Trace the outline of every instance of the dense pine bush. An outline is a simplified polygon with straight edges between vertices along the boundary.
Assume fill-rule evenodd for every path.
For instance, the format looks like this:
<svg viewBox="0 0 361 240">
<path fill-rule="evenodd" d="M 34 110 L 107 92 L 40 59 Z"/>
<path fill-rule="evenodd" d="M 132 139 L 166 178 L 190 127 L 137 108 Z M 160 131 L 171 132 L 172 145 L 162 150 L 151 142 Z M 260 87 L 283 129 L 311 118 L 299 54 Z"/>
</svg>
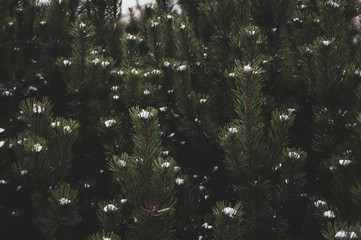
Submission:
<svg viewBox="0 0 361 240">
<path fill-rule="evenodd" d="M 156 0 L 154 4 L 138 5 L 139 15 L 131 8 L 128 21 L 121 17 L 122 0 L 52 0 L 47 3 L 37 0 L 0 0 L 0 237 L 6 239 L 89 239 L 93 240 L 136 239 L 158 240 L 173 239 L 275 240 L 282 239 L 361 239 L 361 83 L 360 2 L 354 0 Z"/>
</svg>

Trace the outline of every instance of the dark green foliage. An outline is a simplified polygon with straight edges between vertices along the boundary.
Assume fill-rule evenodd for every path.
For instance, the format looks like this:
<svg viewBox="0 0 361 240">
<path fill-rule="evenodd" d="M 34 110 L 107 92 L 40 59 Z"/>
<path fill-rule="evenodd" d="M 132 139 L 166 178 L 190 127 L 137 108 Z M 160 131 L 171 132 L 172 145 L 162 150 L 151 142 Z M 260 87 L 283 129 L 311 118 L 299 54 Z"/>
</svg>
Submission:
<svg viewBox="0 0 361 240">
<path fill-rule="evenodd" d="M 225 239 L 223 240 L 230 239 L 237 239 L 242 240 L 242 232 L 246 230 L 242 227 L 243 221 L 242 211 L 243 212 L 242 206 L 239 202 L 233 207 L 227 207 L 228 204 L 223 202 L 218 202 L 216 206 L 213 210 L 213 214 L 215 219 L 213 229 L 214 227 L 214 236 L 212 239 L 220 240 Z"/>
<path fill-rule="evenodd" d="M 42 215 L 37 218 L 36 222 L 43 233 L 47 238 L 58 239 L 63 239 L 65 238 L 72 239 L 70 231 L 72 227 L 73 227 L 80 222 L 80 218 L 78 214 L 77 197 L 77 192 L 71 189 L 69 184 L 62 184 L 55 187 L 51 192 L 51 196 L 48 198 L 49 206 L 46 212 Z"/>
<path fill-rule="evenodd" d="M 239 37 L 243 44 L 241 51 L 244 59 L 248 64 L 237 63 L 234 72 L 235 83 L 234 96 L 234 106 L 238 119 L 228 125 L 226 129 L 222 131 L 219 138 L 225 153 L 225 165 L 233 184 L 235 193 L 244 207 L 244 224 L 248 230 L 242 233 L 242 237 L 254 239 L 270 238 L 271 239 L 287 235 L 287 222 L 294 217 L 290 215 L 296 208 L 300 192 L 305 182 L 302 170 L 305 156 L 288 148 L 288 130 L 292 124 L 292 113 L 285 114 L 276 110 L 272 113 L 270 124 L 264 124 L 263 112 L 265 99 L 262 93 L 262 89 L 264 74 L 263 70 L 257 65 L 261 62 L 255 61 L 262 58 L 259 45 L 263 42 L 259 29 L 251 26 L 240 33 Z"/>
<path fill-rule="evenodd" d="M 177 49 L 177 60 L 184 62 L 185 61 L 189 63 L 190 64 L 195 64 L 197 58 L 198 59 L 199 59 L 200 51 L 200 45 L 198 41 L 196 39 L 192 32 L 193 32 L 192 25 L 190 25 L 186 18 L 185 21 L 183 20 L 178 21 L 175 25 L 175 29 L 176 35 L 175 37 Z"/>
<path fill-rule="evenodd" d="M 77 212 L 77 192 L 71 189 L 69 184 L 63 184 L 64 181 L 70 181 L 71 177 L 70 172 L 73 166 L 73 146 L 77 138 L 77 133 L 78 123 L 72 120 L 68 120 L 60 118 L 54 119 L 51 110 L 52 106 L 46 98 L 40 103 L 31 98 L 19 104 L 22 114 L 21 119 L 27 124 L 27 128 L 24 132 L 20 133 L 16 139 L 13 139 L 11 144 L 14 152 L 16 161 L 13 164 L 11 172 L 15 180 L 22 184 L 18 190 L 19 192 L 23 187 L 26 192 L 26 200 L 32 204 L 31 213 L 35 218 L 34 220 L 35 226 L 41 230 L 46 237 L 59 239 L 70 234 L 71 227 L 80 222 Z M 59 202 L 63 197 L 65 201 L 64 205 L 59 206 Z"/>
<path fill-rule="evenodd" d="M 37 0 L 0 0 L 0 233 L 2 238 L 21 239 L 226 239 L 360 239 L 361 193 L 361 141 L 361 86 L 359 26 L 360 2 L 355 0 L 160 0 L 128 10 L 131 16 L 128 22 L 122 17 L 122 0 L 52 0 L 45 4 Z"/>
<path fill-rule="evenodd" d="M 175 2 L 174 0 L 156 0 L 156 2 L 158 9 L 159 13 L 167 14 L 171 13 L 172 10 L 174 6 Z"/>
<path fill-rule="evenodd" d="M 135 107 L 130 110 L 130 115 L 133 125 L 133 129 L 134 154 L 130 156 L 124 152 L 121 156 L 113 156 L 109 163 L 109 168 L 113 173 L 113 177 L 119 185 L 120 188 L 132 208 L 131 215 L 134 223 L 130 223 L 128 237 L 132 239 L 171 239 L 174 234 L 174 210 L 176 201 L 173 196 L 175 189 L 176 180 L 175 176 L 176 172 L 174 169 L 175 163 L 171 157 L 161 158 L 162 151 L 162 147 L 160 139 L 160 131 L 158 126 L 157 111 L 153 109 L 140 110 L 139 107 Z"/>
</svg>

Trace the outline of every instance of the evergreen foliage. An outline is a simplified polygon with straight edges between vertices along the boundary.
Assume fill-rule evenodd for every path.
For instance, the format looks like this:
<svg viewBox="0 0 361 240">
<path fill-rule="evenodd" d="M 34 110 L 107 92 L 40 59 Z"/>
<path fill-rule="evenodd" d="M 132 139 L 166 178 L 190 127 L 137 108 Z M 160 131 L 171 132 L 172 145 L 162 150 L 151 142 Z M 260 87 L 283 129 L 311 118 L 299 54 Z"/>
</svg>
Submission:
<svg viewBox="0 0 361 240">
<path fill-rule="evenodd" d="M 133 209 L 131 213 L 133 220 L 129 227 L 130 230 L 128 234 L 128 239 L 172 239 L 174 234 L 174 213 L 176 202 L 174 195 L 176 181 L 175 174 L 177 172 L 174 160 L 169 157 L 165 158 L 161 157 L 162 149 L 160 138 L 160 131 L 158 126 L 157 111 L 153 109 L 140 110 L 138 106 L 130 110 L 130 115 L 133 125 L 133 132 L 134 152 L 132 156 L 124 153 L 120 156 L 113 156 L 109 163 L 109 168 L 113 173 L 113 177 L 118 184 L 122 192 Z M 182 179 L 178 178 L 179 182 Z M 117 210 L 115 206 L 114 211 Z"/>
<path fill-rule="evenodd" d="M 361 108 L 360 0 L 157 0 L 130 10 L 128 22 L 122 15 L 122 0 L 21 0 L 0 0 L 0 234 L 3 239 L 155 239 L 312 239 L 359 239 L 361 235 L 361 161 Z"/>
</svg>

